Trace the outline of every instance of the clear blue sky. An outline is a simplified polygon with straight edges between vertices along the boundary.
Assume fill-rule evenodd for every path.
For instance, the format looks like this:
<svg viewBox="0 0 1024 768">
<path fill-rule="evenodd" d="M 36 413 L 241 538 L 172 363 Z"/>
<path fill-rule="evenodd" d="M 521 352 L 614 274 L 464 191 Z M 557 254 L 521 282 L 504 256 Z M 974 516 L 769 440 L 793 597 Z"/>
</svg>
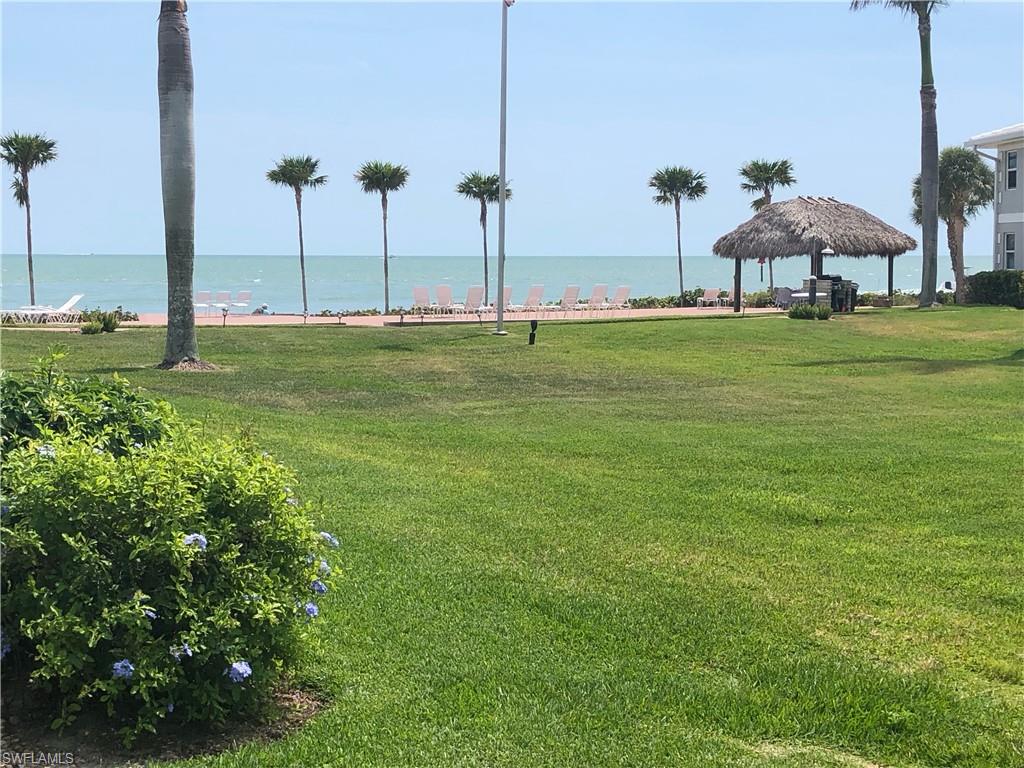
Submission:
<svg viewBox="0 0 1024 768">
<path fill-rule="evenodd" d="M 908 185 L 919 164 L 919 68 L 916 26 L 898 13 L 877 8 L 851 14 L 846 3 L 555 3 L 521 0 L 511 11 L 508 169 L 516 197 L 509 207 L 510 254 L 662 254 L 674 248 L 671 213 L 651 203 L 646 178 L 661 164 L 684 164 L 706 172 L 711 193 L 684 209 L 684 251 L 708 254 L 714 240 L 749 216 L 749 198 L 738 190 L 737 167 L 753 157 L 791 157 L 799 182 L 791 194 L 831 195 L 855 203 L 910 232 Z M 497 170 L 499 4 L 212 3 L 195 1 L 189 11 L 196 78 L 197 252 L 270 254 L 296 251 L 293 197 L 263 180 L 265 171 L 285 152 L 320 156 L 329 186 L 309 194 L 305 205 L 306 249 L 320 254 L 372 254 L 380 249 L 379 203 L 360 192 L 351 175 L 360 162 L 379 157 L 410 167 L 411 184 L 391 201 L 391 244 L 395 254 L 476 255 L 480 247 L 476 207 L 452 193 L 462 170 Z M 45 131 L 59 141 L 60 159 L 32 179 L 35 248 L 38 253 L 161 253 L 163 248 L 159 178 L 156 79 L 157 2 L 116 4 L 2 3 L 2 130 Z M 1021 3 L 956 3 L 936 15 L 933 36 L 941 145 L 958 144 L 971 135 L 1024 120 L 1024 14 Z M 24 253 L 23 215 L 10 198 L 4 173 L 2 246 L 5 253 Z M 990 253 L 991 214 L 985 214 L 968 230 L 967 253 Z"/>
</svg>

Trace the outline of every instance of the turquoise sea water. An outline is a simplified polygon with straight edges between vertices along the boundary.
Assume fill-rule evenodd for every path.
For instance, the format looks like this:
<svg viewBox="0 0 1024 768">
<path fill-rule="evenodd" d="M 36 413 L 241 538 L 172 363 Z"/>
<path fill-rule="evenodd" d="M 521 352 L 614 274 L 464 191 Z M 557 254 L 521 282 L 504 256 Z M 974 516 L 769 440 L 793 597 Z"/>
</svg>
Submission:
<svg viewBox="0 0 1024 768">
<path fill-rule="evenodd" d="M 165 268 L 163 255 L 65 255 L 39 254 L 34 257 L 37 303 L 59 305 L 76 292 L 85 294 L 80 306 L 110 308 L 120 305 L 135 312 L 164 312 L 166 308 Z M 587 296 L 595 283 L 632 286 L 631 296 L 674 294 L 678 292 L 675 256 L 565 256 L 551 257 L 510 255 L 507 259 L 506 280 L 513 289 L 513 301 L 521 301 L 532 283 L 544 284 L 546 301 L 558 300 L 567 284 L 581 285 L 581 296 Z M 301 293 L 297 255 L 252 256 L 240 255 L 196 256 L 195 290 L 226 291 L 252 290 L 253 305 L 268 304 L 271 312 L 301 312 Z M 310 311 L 383 307 L 382 257 L 378 256 L 318 256 L 305 258 Z M 413 285 L 429 285 L 433 299 L 436 284 L 451 284 L 456 300 L 464 299 L 468 286 L 482 283 L 482 256 L 401 256 L 390 258 L 391 305 L 410 306 Z M 731 287 L 733 263 L 713 256 L 684 256 L 685 287 Z M 884 290 L 887 281 L 885 260 L 835 258 L 826 262 L 826 271 L 856 280 L 862 292 Z M 28 304 L 27 271 L 25 255 L 3 255 L 0 292 L 4 309 Z M 894 274 L 895 287 L 916 290 L 920 284 L 920 256 L 908 255 L 897 259 Z M 796 286 L 809 271 L 809 259 L 795 258 L 775 263 L 775 284 Z M 757 263 L 744 264 L 743 290 L 752 291 L 767 287 L 767 266 L 762 280 Z M 989 256 L 968 258 L 971 271 L 991 268 Z M 940 281 L 953 279 L 948 265 L 940 256 Z M 496 266 L 492 257 L 490 290 L 492 302 L 496 291 Z"/>
</svg>

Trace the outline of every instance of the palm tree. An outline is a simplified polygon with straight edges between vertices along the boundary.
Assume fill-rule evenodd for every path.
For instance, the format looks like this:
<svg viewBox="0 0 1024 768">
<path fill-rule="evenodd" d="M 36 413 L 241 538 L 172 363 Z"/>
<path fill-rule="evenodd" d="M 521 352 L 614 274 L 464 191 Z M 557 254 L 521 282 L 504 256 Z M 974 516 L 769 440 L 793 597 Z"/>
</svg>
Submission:
<svg viewBox="0 0 1024 768">
<path fill-rule="evenodd" d="M 938 145 L 936 110 L 936 95 L 931 56 L 931 14 L 937 7 L 947 5 L 947 0 L 852 0 L 851 9 L 856 10 L 876 4 L 899 10 L 904 14 L 915 14 L 918 26 L 921 67 L 921 84 L 920 93 L 922 120 L 921 125 L 922 233 L 922 285 L 918 306 L 930 306 L 936 299 L 937 275 L 938 202 L 939 192 Z"/>
<path fill-rule="evenodd" d="M 964 231 L 970 220 L 991 203 L 994 183 L 994 172 L 974 151 L 961 147 L 948 147 L 941 152 L 939 159 L 939 183 L 938 210 L 940 218 L 946 223 L 948 245 L 955 278 L 955 294 L 958 304 L 966 301 L 966 281 L 963 249 Z M 913 203 L 912 217 L 917 224 L 921 224 L 923 217 L 921 175 L 914 179 L 912 191 Z"/>
<path fill-rule="evenodd" d="M 487 206 L 491 203 L 497 203 L 499 199 L 499 186 L 500 180 L 497 174 L 485 175 L 478 171 L 468 174 L 463 174 L 462 180 L 456 187 L 456 192 L 464 197 L 479 201 L 480 207 L 480 223 L 483 233 L 483 263 L 484 305 L 489 304 L 487 221 Z M 506 200 L 511 199 L 512 191 L 506 182 Z"/>
<path fill-rule="evenodd" d="M 160 366 L 168 369 L 184 364 L 203 366 L 198 356 L 193 301 L 195 171 L 193 107 L 194 84 L 186 1 L 182 0 L 165 0 L 161 2 L 158 26 L 158 83 L 162 196 L 165 231 L 165 256 L 167 273 L 168 317 L 164 356 Z"/>
<path fill-rule="evenodd" d="M 275 167 L 266 173 L 267 180 L 275 184 L 292 188 L 294 192 L 298 222 L 299 254 L 303 309 L 304 316 L 308 314 L 308 308 L 304 254 L 302 215 L 302 196 L 304 188 L 317 188 L 326 184 L 329 178 L 325 175 L 318 175 L 319 160 L 307 155 L 305 156 L 284 156 Z"/>
<path fill-rule="evenodd" d="M 31 208 L 29 190 L 29 174 L 32 169 L 45 165 L 57 157 L 56 141 L 39 134 L 22 134 L 14 132 L 0 139 L 3 160 L 10 166 L 15 175 L 11 185 L 13 195 L 19 206 L 24 207 L 26 212 L 26 231 L 28 274 L 30 297 L 30 304 L 35 305 L 34 278 L 32 251 Z"/>
<path fill-rule="evenodd" d="M 680 294 L 680 307 L 684 307 L 684 293 L 683 264 L 681 248 L 681 228 L 680 205 L 683 199 L 696 200 L 704 196 L 708 190 L 704 174 L 685 167 L 670 166 L 658 170 L 649 180 L 648 186 L 657 191 L 653 198 L 654 202 L 664 205 L 673 205 L 675 212 L 677 251 Z"/>
<path fill-rule="evenodd" d="M 409 179 L 409 172 L 404 166 L 380 161 L 371 161 L 363 164 L 354 175 L 355 180 L 360 183 L 363 191 L 369 194 L 379 193 L 381 197 L 383 229 L 384 308 L 385 314 L 389 313 L 388 252 L 387 223 L 388 199 L 388 193 L 403 188 Z"/>
<path fill-rule="evenodd" d="M 793 175 L 793 165 L 789 159 L 775 161 L 761 160 L 750 161 L 740 169 L 739 173 L 744 180 L 740 186 L 743 191 L 762 195 L 751 202 L 751 206 L 754 210 L 758 210 L 767 205 L 771 204 L 773 192 L 776 187 L 787 187 L 796 183 L 796 179 Z M 769 292 L 773 291 L 773 260 L 770 256 L 768 260 L 769 272 Z"/>
</svg>

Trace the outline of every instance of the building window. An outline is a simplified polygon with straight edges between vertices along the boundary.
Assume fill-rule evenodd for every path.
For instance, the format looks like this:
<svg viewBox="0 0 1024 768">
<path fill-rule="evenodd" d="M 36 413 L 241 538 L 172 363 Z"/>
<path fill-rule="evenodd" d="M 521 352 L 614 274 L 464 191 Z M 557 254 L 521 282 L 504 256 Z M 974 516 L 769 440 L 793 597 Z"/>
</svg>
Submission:
<svg viewBox="0 0 1024 768">
<path fill-rule="evenodd" d="M 1012 151 L 1007 153 L 1006 160 L 1007 173 L 1006 178 L 1006 189 L 1012 190 L 1017 188 L 1018 164 L 1018 152 Z"/>
<path fill-rule="evenodd" d="M 1004 260 L 1006 269 L 1016 269 L 1015 248 L 1015 233 L 1004 233 Z"/>
</svg>

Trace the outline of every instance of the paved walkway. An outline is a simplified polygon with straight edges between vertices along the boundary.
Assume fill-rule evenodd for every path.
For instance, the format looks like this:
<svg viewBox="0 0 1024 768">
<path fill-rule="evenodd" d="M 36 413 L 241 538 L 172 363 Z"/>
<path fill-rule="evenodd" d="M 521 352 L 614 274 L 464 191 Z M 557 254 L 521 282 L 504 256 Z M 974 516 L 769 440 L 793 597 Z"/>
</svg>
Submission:
<svg viewBox="0 0 1024 768">
<path fill-rule="evenodd" d="M 734 314 L 732 308 L 687 308 L 582 311 L 564 313 L 559 311 L 516 313 L 506 313 L 505 318 L 507 322 L 520 322 L 539 319 L 544 321 L 626 319 L 727 316 Z M 403 319 L 393 315 L 334 317 L 309 316 L 304 324 L 320 324 L 371 327 L 398 325 L 402 323 L 416 325 L 462 323 L 481 323 L 481 318 L 474 314 L 462 315 L 407 315 Z M 299 315 L 255 315 L 229 314 L 226 319 L 220 316 L 198 314 L 195 323 L 200 326 L 258 326 L 303 324 L 303 317 Z M 139 321 L 122 323 L 126 326 L 166 325 L 166 314 L 141 313 Z M 746 308 L 744 314 L 780 314 L 781 310 L 770 308 Z M 491 312 L 482 315 L 482 323 L 494 324 L 495 314 Z"/>
</svg>

